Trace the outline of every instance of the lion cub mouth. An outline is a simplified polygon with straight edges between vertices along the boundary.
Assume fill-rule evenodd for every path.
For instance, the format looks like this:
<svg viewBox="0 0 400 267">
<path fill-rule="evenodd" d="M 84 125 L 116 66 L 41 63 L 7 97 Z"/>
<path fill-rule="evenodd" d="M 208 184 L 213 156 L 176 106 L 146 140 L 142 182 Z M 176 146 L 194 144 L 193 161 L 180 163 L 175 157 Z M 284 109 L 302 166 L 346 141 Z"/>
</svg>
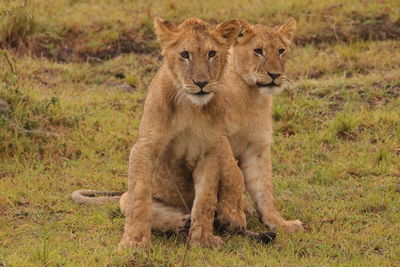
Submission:
<svg viewBox="0 0 400 267">
<path fill-rule="evenodd" d="M 192 93 L 188 91 L 186 92 L 188 92 L 187 96 L 189 100 L 193 102 L 194 104 L 202 106 L 203 105 L 205 105 L 213 98 L 214 94 L 215 93 L 210 92 L 200 91 L 196 93 Z"/>
<path fill-rule="evenodd" d="M 205 95 L 209 94 L 211 92 L 207 92 L 200 90 L 202 91 L 200 91 L 196 93 L 187 92 L 189 93 L 189 94 L 198 96 Z"/>
<path fill-rule="evenodd" d="M 259 88 L 266 87 L 279 87 L 279 85 L 278 85 L 273 82 L 269 82 L 271 83 L 266 84 L 259 82 L 256 83 Z"/>
</svg>

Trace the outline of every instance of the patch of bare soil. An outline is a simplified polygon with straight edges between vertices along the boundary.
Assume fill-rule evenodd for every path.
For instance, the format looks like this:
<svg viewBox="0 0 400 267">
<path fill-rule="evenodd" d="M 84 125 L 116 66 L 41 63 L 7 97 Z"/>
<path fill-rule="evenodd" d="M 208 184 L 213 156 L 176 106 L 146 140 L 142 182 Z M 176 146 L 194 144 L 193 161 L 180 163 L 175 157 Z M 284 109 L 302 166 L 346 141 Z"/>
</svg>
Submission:
<svg viewBox="0 0 400 267">
<path fill-rule="evenodd" d="M 315 35 L 307 35 L 297 36 L 295 40 L 297 45 L 318 44 L 324 43 L 347 42 L 351 42 L 357 40 L 385 40 L 389 39 L 400 40 L 400 19 L 393 21 L 388 14 L 381 14 L 374 16 L 365 16 L 357 12 L 353 12 L 350 16 L 348 20 L 337 22 L 331 20 L 331 16 L 326 16 L 325 24 L 321 32 Z"/>
<path fill-rule="evenodd" d="M 100 46 L 92 49 L 84 48 L 84 44 L 89 41 L 88 33 L 77 27 L 65 30 L 61 37 L 51 38 L 44 36 L 40 38 L 31 39 L 25 36 L 17 41 L 15 37 L 9 41 L 7 37 L 3 43 L 0 42 L 0 48 L 13 50 L 20 54 L 31 54 L 39 57 L 43 57 L 60 62 L 99 62 L 105 60 L 111 59 L 122 54 L 134 53 L 141 54 L 150 54 L 158 50 L 151 45 L 155 37 L 151 34 L 142 34 L 136 31 L 128 31 L 122 32 L 116 40 L 106 42 Z"/>
<path fill-rule="evenodd" d="M 100 47 L 91 50 L 89 49 L 81 49 L 83 43 L 87 41 L 85 33 L 75 29 L 70 29 L 61 40 L 57 41 L 51 45 L 49 44 L 45 44 L 32 51 L 34 55 L 45 57 L 54 60 L 62 62 L 80 61 L 95 62 L 111 59 L 122 54 L 134 53 L 141 54 L 150 54 L 157 50 L 150 45 L 153 40 L 153 36 L 144 36 L 136 32 L 130 31 L 123 32 L 116 40 L 106 43 Z"/>
</svg>

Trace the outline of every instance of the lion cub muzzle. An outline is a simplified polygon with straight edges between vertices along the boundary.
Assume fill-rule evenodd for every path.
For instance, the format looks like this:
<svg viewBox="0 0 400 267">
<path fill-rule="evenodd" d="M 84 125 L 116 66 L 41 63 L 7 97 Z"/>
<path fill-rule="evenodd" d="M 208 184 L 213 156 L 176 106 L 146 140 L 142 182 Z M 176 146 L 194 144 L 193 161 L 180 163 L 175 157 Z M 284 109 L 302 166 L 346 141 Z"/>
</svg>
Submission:
<svg viewBox="0 0 400 267">
<path fill-rule="evenodd" d="M 208 80 L 204 81 L 197 81 L 193 79 L 192 80 L 195 87 L 189 88 L 192 90 L 186 90 L 188 94 L 188 98 L 194 103 L 198 105 L 203 105 L 210 101 L 214 94 L 208 90 L 210 89 L 206 87 L 209 83 L 209 81 Z M 194 90 L 198 89 L 197 90 L 197 91 Z"/>
</svg>

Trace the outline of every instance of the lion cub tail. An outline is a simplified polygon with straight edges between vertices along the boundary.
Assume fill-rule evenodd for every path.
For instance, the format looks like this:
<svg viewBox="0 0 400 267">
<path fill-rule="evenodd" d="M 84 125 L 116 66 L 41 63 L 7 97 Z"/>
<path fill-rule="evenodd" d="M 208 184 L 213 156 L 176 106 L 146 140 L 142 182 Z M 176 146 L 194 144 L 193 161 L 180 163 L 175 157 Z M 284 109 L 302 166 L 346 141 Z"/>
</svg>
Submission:
<svg viewBox="0 0 400 267">
<path fill-rule="evenodd" d="M 109 203 L 117 202 L 120 200 L 121 196 L 124 192 L 107 192 L 92 190 L 77 190 L 72 193 L 72 200 L 77 203 L 81 204 L 90 205 L 97 205 Z"/>
</svg>

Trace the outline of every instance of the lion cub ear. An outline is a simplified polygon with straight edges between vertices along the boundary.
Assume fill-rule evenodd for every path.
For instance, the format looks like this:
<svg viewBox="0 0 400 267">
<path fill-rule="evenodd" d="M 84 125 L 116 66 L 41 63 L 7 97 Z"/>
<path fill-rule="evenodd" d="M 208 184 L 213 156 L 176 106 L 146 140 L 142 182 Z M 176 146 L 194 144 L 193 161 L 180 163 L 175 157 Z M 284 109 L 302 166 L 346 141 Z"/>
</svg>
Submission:
<svg viewBox="0 0 400 267">
<path fill-rule="evenodd" d="M 159 40 L 161 47 L 164 47 L 175 40 L 175 38 L 179 31 L 177 27 L 173 24 L 157 16 L 154 19 L 154 27 L 157 38 Z"/>
<path fill-rule="evenodd" d="M 241 27 L 240 33 L 238 35 L 237 41 L 239 44 L 243 44 L 250 40 L 254 35 L 253 26 L 244 20 L 240 19 L 239 20 Z"/>
<path fill-rule="evenodd" d="M 287 45 L 288 45 L 292 42 L 296 29 L 296 21 L 292 18 L 288 20 L 285 23 L 277 28 L 277 33 L 280 34 L 286 44 Z"/>
<path fill-rule="evenodd" d="M 229 19 L 217 25 L 214 30 L 214 34 L 218 42 L 229 46 L 235 43 L 237 37 L 240 31 L 240 24 L 238 20 L 236 19 Z"/>
</svg>

